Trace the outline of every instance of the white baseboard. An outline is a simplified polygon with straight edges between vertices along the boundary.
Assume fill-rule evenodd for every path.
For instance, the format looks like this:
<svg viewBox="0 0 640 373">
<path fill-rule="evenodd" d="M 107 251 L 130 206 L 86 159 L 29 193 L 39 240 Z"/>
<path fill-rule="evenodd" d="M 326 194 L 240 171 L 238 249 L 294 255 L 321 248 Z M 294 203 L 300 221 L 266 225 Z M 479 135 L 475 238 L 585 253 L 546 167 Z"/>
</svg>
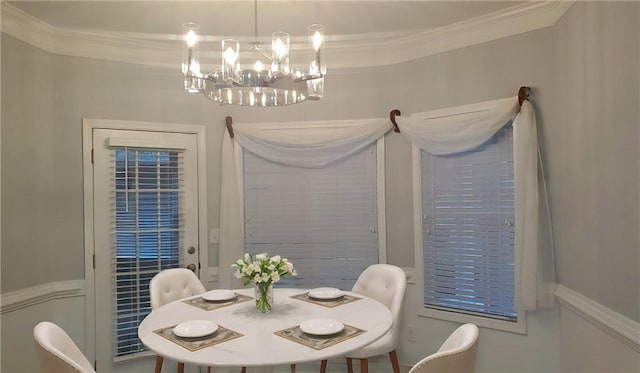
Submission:
<svg viewBox="0 0 640 373">
<path fill-rule="evenodd" d="M 55 299 L 79 296 L 84 296 L 85 279 L 75 280 L 53 282 L 22 289 L 0 295 L 0 313 L 3 314 Z"/>
<path fill-rule="evenodd" d="M 605 306 L 563 285 L 558 285 L 555 294 L 559 301 L 561 306 L 575 313 L 582 318 L 603 330 L 608 334 L 640 353 L 640 323 L 612 310 Z"/>
</svg>

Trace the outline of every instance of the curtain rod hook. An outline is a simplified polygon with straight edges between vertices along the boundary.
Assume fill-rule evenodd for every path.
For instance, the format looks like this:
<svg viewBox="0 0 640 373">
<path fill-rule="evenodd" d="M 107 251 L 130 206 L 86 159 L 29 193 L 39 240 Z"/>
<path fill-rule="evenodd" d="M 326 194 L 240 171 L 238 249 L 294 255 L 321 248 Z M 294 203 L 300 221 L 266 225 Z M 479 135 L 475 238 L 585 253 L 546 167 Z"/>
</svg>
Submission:
<svg viewBox="0 0 640 373">
<path fill-rule="evenodd" d="M 518 92 L 518 97 L 519 105 L 522 106 L 522 103 L 529 98 L 531 90 L 531 88 L 526 86 L 521 86 Z"/>
<path fill-rule="evenodd" d="M 397 109 L 392 109 L 389 116 L 390 117 L 390 121 L 391 121 L 394 127 L 394 131 L 399 133 L 400 131 L 398 126 L 396 122 L 396 115 L 401 115 L 401 112 Z"/>
<path fill-rule="evenodd" d="M 231 138 L 234 138 L 234 134 L 232 124 L 232 118 L 231 116 L 227 116 L 225 119 L 227 129 Z"/>
</svg>

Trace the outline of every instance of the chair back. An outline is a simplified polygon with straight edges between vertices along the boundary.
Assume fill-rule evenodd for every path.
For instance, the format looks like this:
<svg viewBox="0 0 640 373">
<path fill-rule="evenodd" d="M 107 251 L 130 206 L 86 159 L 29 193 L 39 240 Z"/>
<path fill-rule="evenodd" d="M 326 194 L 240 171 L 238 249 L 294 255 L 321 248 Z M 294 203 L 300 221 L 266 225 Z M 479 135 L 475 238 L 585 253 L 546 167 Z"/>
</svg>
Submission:
<svg viewBox="0 0 640 373">
<path fill-rule="evenodd" d="M 476 325 L 469 323 L 459 327 L 449 336 L 436 353 L 426 357 L 413 366 L 409 373 L 471 373 L 474 371 L 475 361 L 479 338 L 479 332 Z"/>
<path fill-rule="evenodd" d="M 393 323 L 388 344 L 390 348 L 385 353 L 394 349 L 397 344 L 400 328 L 399 322 L 406 288 L 406 276 L 403 270 L 397 266 L 386 264 L 375 264 L 366 268 L 361 274 L 354 285 L 352 291 L 376 300 L 382 303 L 391 311 L 393 318 Z"/>
<path fill-rule="evenodd" d="M 91 364 L 82 352 L 64 330 L 54 323 L 46 321 L 42 321 L 35 326 L 33 332 L 41 365 L 41 373 L 96 373 Z"/>
<path fill-rule="evenodd" d="M 194 295 L 205 293 L 205 288 L 199 279 L 191 270 L 184 268 L 175 268 L 161 271 L 152 278 L 149 285 L 150 293 L 150 300 L 152 311 L 163 305 L 176 300 Z"/>
</svg>

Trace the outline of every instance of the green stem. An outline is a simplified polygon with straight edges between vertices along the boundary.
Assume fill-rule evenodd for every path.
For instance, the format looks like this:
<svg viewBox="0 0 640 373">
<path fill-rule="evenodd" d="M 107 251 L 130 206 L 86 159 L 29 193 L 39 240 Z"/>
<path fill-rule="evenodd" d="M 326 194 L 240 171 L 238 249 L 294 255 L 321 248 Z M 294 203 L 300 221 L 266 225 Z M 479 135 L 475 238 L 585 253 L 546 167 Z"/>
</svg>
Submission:
<svg viewBox="0 0 640 373">
<path fill-rule="evenodd" d="M 269 283 L 255 283 L 257 290 L 258 288 L 258 293 L 256 297 L 256 308 L 260 311 L 265 313 L 271 311 L 272 307 L 272 300 L 270 296 L 270 292 L 271 284 Z"/>
</svg>

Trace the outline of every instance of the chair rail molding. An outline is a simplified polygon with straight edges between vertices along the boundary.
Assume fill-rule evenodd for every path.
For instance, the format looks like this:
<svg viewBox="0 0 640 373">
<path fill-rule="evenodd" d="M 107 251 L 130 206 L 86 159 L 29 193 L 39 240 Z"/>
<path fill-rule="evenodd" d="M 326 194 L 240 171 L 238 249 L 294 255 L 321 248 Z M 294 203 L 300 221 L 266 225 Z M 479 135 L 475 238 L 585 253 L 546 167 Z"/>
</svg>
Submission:
<svg viewBox="0 0 640 373">
<path fill-rule="evenodd" d="M 640 353 L 640 323 L 629 318 L 597 302 L 592 299 L 565 286 L 559 284 L 556 290 L 555 294 L 561 305 L 587 321 L 603 330 L 608 334 L 617 339 L 634 350 Z"/>
<path fill-rule="evenodd" d="M 434 29 L 408 34 L 404 32 L 393 32 L 334 36 L 326 51 L 332 70 L 387 66 L 536 30 L 552 26 L 559 20 L 575 1 L 528 1 L 504 9 Z M 6 2 L 2 2 L 2 32 L 53 54 L 81 57 L 178 69 L 180 64 L 181 48 L 171 43 L 172 36 L 120 32 L 111 34 L 101 31 L 81 31 L 53 26 L 33 16 Z M 389 45 L 396 45 L 392 53 L 388 52 Z"/>
<path fill-rule="evenodd" d="M 22 289 L 2 294 L 0 298 L 0 313 L 3 314 L 21 309 L 52 300 L 63 298 L 85 296 L 85 279 L 73 280 L 53 282 Z"/>
</svg>

